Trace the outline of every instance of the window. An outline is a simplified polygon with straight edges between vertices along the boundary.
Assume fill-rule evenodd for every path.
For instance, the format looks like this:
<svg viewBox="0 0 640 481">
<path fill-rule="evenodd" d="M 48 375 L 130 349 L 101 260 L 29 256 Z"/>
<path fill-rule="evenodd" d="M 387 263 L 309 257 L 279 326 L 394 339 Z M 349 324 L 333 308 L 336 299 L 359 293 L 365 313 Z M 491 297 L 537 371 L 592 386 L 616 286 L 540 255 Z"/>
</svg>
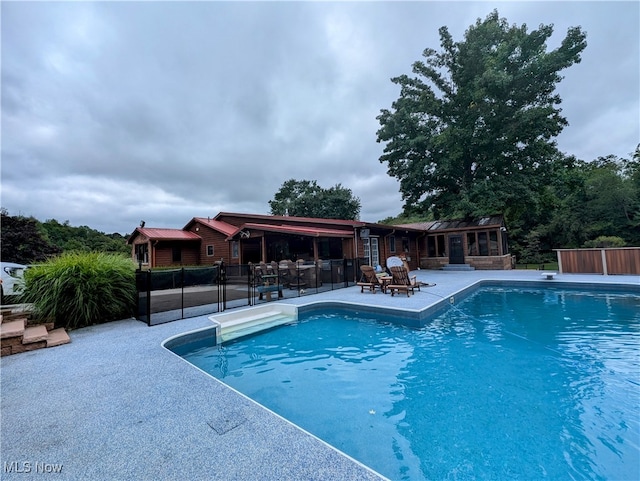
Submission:
<svg viewBox="0 0 640 481">
<path fill-rule="evenodd" d="M 397 252 L 396 251 L 396 247 L 395 236 L 390 236 L 389 239 L 390 252 L 393 253 Z"/>
<path fill-rule="evenodd" d="M 409 253 L 409 239 L 405 237 L 403 237 L 402 240 L 402 248 L 403 252 L 408 253 Z"/>
<path fill-rule="evenodd" d="M 427 237 L 427 256 L 432 257 L 446 256 L 445 241 L 445 235 L 432 235 Z"/>
<path fill-rule="evenodd" d="M 445 257 L 446 255 L 445 240 L 445 236 L 443 235 L 439 235 L 436 237 L 437 241 L 437 255 L 440 256 Z"/>
<path fill-rule="evenodd" d="M 148 245 L 149 244 L 146 243 L 142 244 L 137 244 L 135 248 L 136 261 L 139 263 L 148 264 L 149 260 L 148 255 Z"/>
<path fill-rule="evenodd" d="M 436 247 L 435 236 L 428 236 L 427 239 L 427 253 L 428 257 L 436 257 Z"/>
<path fill-rule="evenodd" d="M 468 233 L 467 234 L 467 255 L 472 256 L 478 255 L 477 254 L 476 235 L 472 232 Z"/>
<path fill-rule="evenodd" d="M 364 248 L 363 257 L 368 260 L 370 257 L 370 245 L 369 238 L 364 238 L 366 239 L 362 239 Z"/>
<path fill-rule="evenodd" d="M 232 258 L 238 258 L 239 256 L 239 242 L 237 241 L 232 241 L 231 245 L 232 253 Z"/>
<path fill-rule="evenodd" d="M 182 254 L 181 247 L 179 246 L 174 246 L 172 249 L 172 262 L 176 263 L 180 263 L 182 259 Z"/>
<path fill-rule="evenodd" d="M 212 245 L 207 245 L 206 248 L 207 252 L 207 256 L 211 257 L 212 256 L 214 255 L 214 246 Z"/>
<path fill-rule="evenodd" d="M 498 246 L 497 231 L 493 231 L 489 232 L 489 239 L 490 255 L 495 256 L 499 254 Z"/>
<path fill-rule="evenodd" d="M 471 232 L 467 233 L 467 249 L 468 255 L 479 256 L 495 256 L 499 255 L 498 235 L 497 231 L 491 231 L 487 232 Z"/>
<path fill-rule="evenodd" d="M 483 256 L 487 256 L 489 255 L 487 238 L 487 233 L 485 232 L 481 232 L 477 234 L 478 238 L 478 245 L 479 255 Z"/>
</svg>

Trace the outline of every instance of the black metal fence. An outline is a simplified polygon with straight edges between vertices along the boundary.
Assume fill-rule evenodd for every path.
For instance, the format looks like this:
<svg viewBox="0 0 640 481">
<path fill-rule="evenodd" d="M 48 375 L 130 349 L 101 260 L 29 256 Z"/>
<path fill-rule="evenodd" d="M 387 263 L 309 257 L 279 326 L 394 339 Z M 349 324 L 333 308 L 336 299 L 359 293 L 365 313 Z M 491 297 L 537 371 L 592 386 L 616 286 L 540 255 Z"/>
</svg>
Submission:
<svg viewBox="0 0 640 481">
<path fill-rule="evenodd" d="M 151 326 L 185 318 L 221 312 L 227 309 L 257 305 L 275 300 L 296 297 L 353 286 L 360 276 L 360 265 L 365 263 L 364 259 L 341 259 L 283 265 L 254 265 L 250 264 L 236 265 L 227 265 L 223 263 L 208 267 L 185 267 L 176 269 L 137 271 L 136 275 L 137 295 L 137 318 Z"/>
</svg>

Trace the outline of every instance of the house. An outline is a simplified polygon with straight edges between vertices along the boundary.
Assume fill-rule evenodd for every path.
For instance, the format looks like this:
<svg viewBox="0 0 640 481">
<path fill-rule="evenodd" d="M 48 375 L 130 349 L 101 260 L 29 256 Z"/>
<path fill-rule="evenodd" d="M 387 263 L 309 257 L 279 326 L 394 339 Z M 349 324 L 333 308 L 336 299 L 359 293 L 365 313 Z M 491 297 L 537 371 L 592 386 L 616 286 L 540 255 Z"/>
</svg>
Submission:
<svg viewBox="0 0 640 481">
<path fill-rule="evenodd" d="M 448 266 L 467 265 L 476 269 L 493 270 L 506 270 L 512 268 L 512 257 L 509 253 L 507 231 L 503 215 L 493 215 L 470 220 L 443 220 L 405 225 L 413 228 L 422 230 L 426 235 L 422 238 L 420 264 L 421 268 L 434 269 L 440 269 Z"/>
<path fill-rule="evenodd" d="M 451 257 L 444 246 L 461 246 L 464 250 L 460 261 L 471 261 L 479 268 L 511 268 L 510 259 L 507 267 L 499 267 L 500 263 L 494 262 L 493 257 L 504 257 L 506 249 L 506 237 L 502 237 L 501 224 L 496 227 L 495 223 L 503 220 L 492 217 L 487 221 L 444 221 L 422 224 L 386 225 L 353 220 L 328 219 L 222 212 L 213 218 L 195 217 L 181 229 L 160 229 L 137 227 L 129 238 L 134 260 L 141 266 L 150 267 L 192 265 L 210 265 L 222 260 L 229 265 L 276 261 L 288 259 L 310 261 L 337 259 L 358 259 L 361 263 L 384 266 L 387 258 L 391 256 L 403 257 L 411 269 L 422 268 L 439 268 L 448 263 L 458 263 L 458 257 Z M 457 255 L 459 248 L 448 251 Z M 467 249 L 467 241 L 471 247 Z"/>
<path fill-rule="evenodd" d="M 199 251 L 201 240 L 199 236 L 191 232 L 179 229 L 147 228 L 142 226 L 135 229 L 127 241 L 132 247 L 132 257 L 139 265 L 152 267 L 195 263 L 199 262 Z"/>
</svg>

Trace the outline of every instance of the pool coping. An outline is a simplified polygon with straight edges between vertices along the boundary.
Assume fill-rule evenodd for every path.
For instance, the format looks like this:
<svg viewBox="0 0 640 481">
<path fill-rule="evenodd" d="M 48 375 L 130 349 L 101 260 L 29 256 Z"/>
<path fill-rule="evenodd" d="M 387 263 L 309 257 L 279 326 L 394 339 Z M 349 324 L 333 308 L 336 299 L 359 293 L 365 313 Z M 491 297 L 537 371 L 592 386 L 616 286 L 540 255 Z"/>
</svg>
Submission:
<svg viewBox="0 0 640 481">
<path fill-rule="evenodd" d="M 72 344 L 0 358 L 1 420 L 0 451 L 2 460 L 20 468 L 29 463 L 34 475 L 38 465 L 59 463 L 65 466 L 55 479 L 147 479 L 151 480 L 204 479 L 234 480 L 257 479 L 375 480 L 384 478 L 222 383 L 203 373 L 162 346 L 167 339 L 189 331 L 212 327 L 207 315 L 150 327 L 139 321 L 128 319 L 71 331 Z M 390 306 L 414 310 L 420 305 L 428 307 L 451 294 L 458 295 L 482 281 L 529 281 L 557 286 L 568 283 L 577 287 L 622 286 L 640 294 L 640 276 L 559 275 L 553 280 L 542 282 L 538 271 L 481 271 L 461 273 L 422 270 L 415 272 L 420 280 L 437 284 L 409 297 L 364 293 L 355 287 L 279 301 L 296 305 L 328 300 L 378 307 Z M 15 471 L 2 473 L 2 479 L 25 479 L 25 473 Z"/>
</svg>

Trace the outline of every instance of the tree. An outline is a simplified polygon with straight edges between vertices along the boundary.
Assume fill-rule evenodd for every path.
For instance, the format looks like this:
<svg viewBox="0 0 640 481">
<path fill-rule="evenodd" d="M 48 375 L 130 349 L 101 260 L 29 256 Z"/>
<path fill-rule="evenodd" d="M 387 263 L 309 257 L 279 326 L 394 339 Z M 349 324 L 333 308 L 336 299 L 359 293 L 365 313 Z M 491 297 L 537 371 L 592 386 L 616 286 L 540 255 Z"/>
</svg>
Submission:
<svg viewBox="0 0 640 481">
<path fill-rule="evenodd" d="M 269 203 L 272 215 L 288 215 L 302 217 L 341 219 L 357 220 L 359 216 L 361 205 L 359 198 L 354 196 L 351 190 L 338 184 L 328 189 L 323 189 L 314 181 L 289 179 L 283 183 L 281 187 Z"/>
<path fill-rule="evenodd" d="M 544 241 L 542 244 L 545 249 L 579 247 L 586 245 L 601 237 L 620 237 L 629 245 L 638 245 L 640 241 L 640 185 L 638 181 L 640 170 L 637 153 L 632 160 L 619 158 L 611 155 L 588 162 L 569 159 L 553 168 L 552 180 L 547 187 L 545 215 L 538 216 L 536 227 Z"/>
<path fill-rule="evenodd" d="M 32 217 L 16 216 L 10 216 L 6 209 L 0 209 L 2 229 L 1 230 L 1 257 L 3 261 L 7 261 L 24 264 L 29 264 L 46 260 L 49 257 L 60 252 L 61 250 L 49 242 L 40 230 L 38 221 Z"/>
<path fill-rule="evenodd" d="M 32 217 L 10 216 L 6 209 L 1 209 L 1 220 L 2 224 L 1 237 L 1 254 L 3 260 L 27 264 L 44 261 L 54 255 L 64 252 L 106 252 L 130 255 L 131 250 L 124 237 L 117 233 L 108 235 L 85 226 L 79 227 L 72 227 L 67 220 L 62 224 L 54 219 L 47 220 L 43 223 Z"/>
<path fill-rule="evenodd" d="M 601 248 L 622 247 L 626 246 L 626 242 L 622 238 L 615 236 L 600 236 L 595 239 L 585 242 L 584 247 L 591 248 Z"/>
<path fill-rule="evenodd" d="M 543 25 L 528 34 L 526 25 L 511 26 L 494 11 L 483 22 L 479 19 L 465 33 L 463 42 L 454 42 L 447 28 L 440 27 L 441 52 L 428 48 L 423 53 L 425 60 L 413 63 L 414 78 L 404 75 L 390 79 L 401 87 L 400 97 L 393 103 L 391 110 L 383 109 L 378 117 L 381 127 L 377 133 L 377 141 L 387 143 L 379 162 L 388 164 L 388 173 L 399 180 L 405 210 L 420 208 L 433 214 L 435 218 L 450 217 L 472 217 L 501 211 L 510 219 L 517 218 L 529 209 L 536 207 L 547 180 L 549 161 L 559 155 L 554 139 L 567 124 L 558 106 L 562 99 L 553 91 L 561 78 L 560 71 L 580 61 L 580 54 L 586 46 L 586 35 L 579 27 L 571 28 L 557 49 L 547 52 L 546 42 L 553 33 L 553 25 Z"/>
</svg>

